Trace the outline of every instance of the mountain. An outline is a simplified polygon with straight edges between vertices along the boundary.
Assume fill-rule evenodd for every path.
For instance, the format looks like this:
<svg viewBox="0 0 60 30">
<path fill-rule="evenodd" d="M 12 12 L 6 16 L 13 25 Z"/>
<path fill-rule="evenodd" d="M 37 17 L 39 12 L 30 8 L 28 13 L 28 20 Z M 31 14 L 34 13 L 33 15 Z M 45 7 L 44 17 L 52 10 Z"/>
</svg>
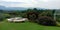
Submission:
<svg viewBox="0 0 60 30">
<path fill-rule="evenodd" d="M 5 6 L 0 6 L 0 8 L 1 10 L 6 9 Z"/>
<path fill-rule="evenodd" d="M 6 10 L 26 10 L 28 8 L 20 7 L 10 7 L 6 8 Z"/>
<path fill-rule="evenodd" d="M 9 7 L 1 6 L 0 4 L 0 10 L 25 10 L 29 8 L 19 7 Z M 42 10 L 46 10 L 48 9 L 42 8 L 36 8 Z M 30 7 L 30 9 L 34 9 L 32 8 Z M 51 10 L 53 10 L 52 8 Z M 55 10 L 57 10 L 56 8 Z"/>
<path fill-rule="evenodd" d="M 28 8 L 20 7 L 10 7 L 0 6 L 0 10 L 26 10 Z"/>
</svg>

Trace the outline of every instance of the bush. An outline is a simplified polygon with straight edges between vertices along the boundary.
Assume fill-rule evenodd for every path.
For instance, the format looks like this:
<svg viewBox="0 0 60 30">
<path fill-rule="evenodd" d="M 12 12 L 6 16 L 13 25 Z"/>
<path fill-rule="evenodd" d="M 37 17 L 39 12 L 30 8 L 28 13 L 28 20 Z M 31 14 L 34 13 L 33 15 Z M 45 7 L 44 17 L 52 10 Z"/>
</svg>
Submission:
<svg viewBox="0 0 60 30">
<path fill-rule="evenodd" d="M 0 21 L 2 21 L 6 18 L 4 16 L 0 16 Z"/>
<path fill-rule="evenodd" d="M 38 14 L 35 12 L 29 12 L 28 14 L 27 12 L 27 17 L 29 20 L 30 21 L 34 21 L 38 18 Z"/>
<path fill-rule="evenodd" d="M 36 22 L 42 25 L 54 26 L 56 25 L 56 21 L 50 17 L 44 16 L 39 17 L 36 21 L 38 21 Z"/>
<path fill-rule="evenodd" d="M 3 21 L 9 17 L 9 15 L 8 14 L 0 13 L 0 21 Z"/>
<path fill-rule="evenodd" d="M 56 15 L 56 21 L 60 22 L 60 15 Z"/>
</svg>

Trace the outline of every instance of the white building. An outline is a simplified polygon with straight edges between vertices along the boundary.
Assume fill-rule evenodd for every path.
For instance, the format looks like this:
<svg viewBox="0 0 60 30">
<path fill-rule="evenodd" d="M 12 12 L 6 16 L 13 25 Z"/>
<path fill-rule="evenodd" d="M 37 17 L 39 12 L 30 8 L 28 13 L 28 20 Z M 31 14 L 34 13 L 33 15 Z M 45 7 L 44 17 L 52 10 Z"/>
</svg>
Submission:
<svg viewBox="0 0 60 30">
<path fill-rule="evenodd" d="M 13 18 L 7 19 L 8 22 L 23 22 L 29 20 L 27 18 L 17 17 Z"/>
</svg>

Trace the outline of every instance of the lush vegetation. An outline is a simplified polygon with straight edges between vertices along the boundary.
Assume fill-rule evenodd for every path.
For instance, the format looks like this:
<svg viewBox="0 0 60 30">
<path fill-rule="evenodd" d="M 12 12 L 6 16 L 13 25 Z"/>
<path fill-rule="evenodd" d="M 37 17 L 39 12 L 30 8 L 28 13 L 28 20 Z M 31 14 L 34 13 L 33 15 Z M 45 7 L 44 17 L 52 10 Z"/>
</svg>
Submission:
<svg viewBox="0 0 60 30">
<path fill-rule="evenodd" d="M 57 26 L 60 26 L 59 24 L 60 24 L 60 15 L 56 15 L 56 20 L 54 19 L 54 13 L 55 13 L 55 10 L 51 10 L 51 9 L 36 9 L 35 7 L 34 9 L 27 9 L 27 10 L 10 10 L 8 11 L 8 10 L 0 10 L 0 30 L 59 30 L 60 29 L 60 27 L 56 27 L 56 26 L 54 26 L 54 25 L 56 25 L 57 22 Z M 28 18 L 30 22 L 25 22 L 25 23 L 9 23 L 9 22 L 6 22 L 6 19 L 8 19 L 8 18 L 12 18 L 12 17 L 23 17 L 23 18 Z M 53 26 L 43 26 L 43 25 L 53 25 Z M 31 23 L 31 22 L 35 22 L 35 23 Z M 43 24 L 43 25 L 40 25 L 40 24 Z M 37 25 L 36 23 L 38 23 Z M 54 23 L 52 24 L 52 23 Z M 59 22 L 59 23 L 58 22 Z M 39 25 L 38 25 L 39 24 Z"/>
<path fill-rule="evenodd" d="M 36 15 L 37 13 L 38 17 L 41 17 L 41 16 L 48 16 L 48 17 L 51 17 L 52 19 L 54 19 L 54 13 L 55 13 L 55 10 L 53 9 L 52 11 L 51 9 L 37 9 L 37 8 L 33 8 L 33 9 L 27 9 L 27 10 L 0 10 L 0 18 L 1 20 L 0 21 L 3 21 L 4 19 L 6 19 L 6 18 L 11 18 L 11 17 L 24 17 L 24 18 L 27 18 L 27 13 L 29 16 L 31 13 L 33 13 L 33 15 L 29 17 L 28 18 L 32 18 L 34 20 L 36 16 L 34 16 L 34 13 Z M 59 19 L 57 19 L 57 21 L 60 21 Z M 60 18 L 58 16 L 56 18 Z M 34 18 L 33 17 L 34 17 Z"/>
<path fill-rule="evenodd" d="M 47 18 L 52 17 L 50 18 L 54 20 L 54 16 L 55 10 L 53 9 L 54 10 L 48 9 L 41 9 L 33 8 L 33 9 L 21 10 L 9 10 L 11 11 L 5 10 L 0 10 L 0 21 L 2 21 L 8 18 L 15 17 L 19 17 L 28 18 L 30 20 L 35 21 L 37 19 L 43 17 L 41 16 L 45 16 L 49 17 Z M 59 17 L 56 17 L 58 22 L 59 21 L 60 21 L 58 18 Z M 31 16 L 31 14 L 32 14 L 32 15 Z"/>
</svg>

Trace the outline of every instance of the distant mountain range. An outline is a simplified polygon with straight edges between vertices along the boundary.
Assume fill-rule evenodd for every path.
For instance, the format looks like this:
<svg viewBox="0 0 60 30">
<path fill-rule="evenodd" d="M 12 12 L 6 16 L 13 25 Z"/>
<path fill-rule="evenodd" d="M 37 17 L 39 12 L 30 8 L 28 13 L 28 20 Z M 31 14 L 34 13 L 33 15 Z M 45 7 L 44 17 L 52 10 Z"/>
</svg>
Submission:
<svg viewBox="0 0 60 30">
<path fill-rule="evenodd" d="M 26 10 L 28 8 L 20 7 L 10 7 L 0 6 L 0 10 Z"/>
<path fill-rule="evenodd" d="M 24 10 L 28 9 L 28 8 L 20 7 L 9 7 L 1 6 L 0 4 L 0 10 Z M 38 8 L 36 9 L 41 9 L 45 10 L 45 8 Z M 32 8 L 30 8 L 30 9 L 34 9 Z"/>
</svg>

